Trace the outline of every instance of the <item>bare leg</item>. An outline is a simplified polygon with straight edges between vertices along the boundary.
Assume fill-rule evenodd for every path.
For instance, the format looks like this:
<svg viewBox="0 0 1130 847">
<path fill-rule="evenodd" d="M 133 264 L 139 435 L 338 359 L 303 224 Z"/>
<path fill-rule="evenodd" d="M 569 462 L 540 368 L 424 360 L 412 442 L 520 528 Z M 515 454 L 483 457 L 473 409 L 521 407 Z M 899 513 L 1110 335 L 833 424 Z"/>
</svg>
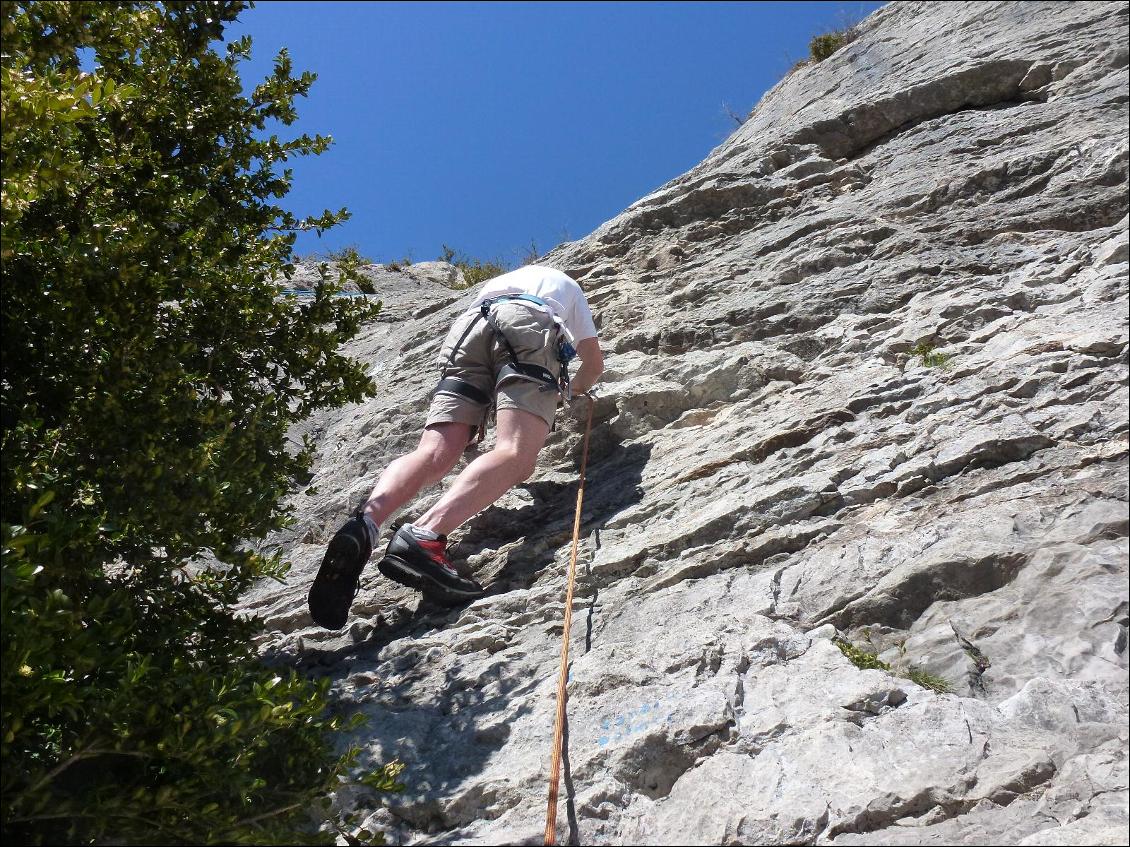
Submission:
<svg viewBox="0 0 1130 847">
<path fill-rule="evenodd" d="M 478 457 L 458 475 L 448 490 L 434 506 L 415 522 L 415 526 L 445 535 L 493 503 L 515 485 L 527 479 L 534 471 L 538 454 L 549 432 L 549 425 L 539 417 L 529 412 L 515 409 L 500 409 L 497 414 L 496 445 L 491 451 Z"/>
<path fill-rule="evenodd" d="M 398 509 L 414 498 L 420 490 L 439 481 L 455 466 L 470 438 L 471 427 L 463 422 L 435 423 L 425 429 L 415 451 L 392 462 L 381 475 L 364 508 L 365 512 L 378 524 L 382 524 Z"/>
</svg>

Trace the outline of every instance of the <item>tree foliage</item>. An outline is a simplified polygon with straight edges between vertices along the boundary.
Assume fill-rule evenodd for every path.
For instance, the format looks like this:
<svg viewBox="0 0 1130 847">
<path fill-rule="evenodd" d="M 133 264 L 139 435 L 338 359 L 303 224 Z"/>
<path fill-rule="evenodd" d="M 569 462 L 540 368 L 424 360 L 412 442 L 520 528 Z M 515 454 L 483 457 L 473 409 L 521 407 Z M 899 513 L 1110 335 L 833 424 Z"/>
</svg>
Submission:
<svg viewBox="0 0 1130 847">
<path fill-rule="evenodd" d="M 232 605 L 256 578 L 286 573 L 278 556 L 260 555 L 243 543 L 287 524 L 279 498 L 306 474 L 313 446 L 288 443 L 287 429 L 316 409 L 371 397 L 374 387 L 359 366 L 336 351 L 380 305 L 333 295 L 337 286 L 325 272 L 312 300 L 300 306 L 279 296 L 275 279 L 288 274 L 296 231 L 334 226 L 346 210 L 301 220 L 278 204 L 292 184 L 287 159 L 326 151 L 330 138 L 305 135 L 282 141 L 270 129 L 296 120 L 295 99 L 307 94 L 315 75 L 294 74 L 285 50 L 276 58 L 273 73 L 245 96 L 237 69 L 250 54 L 250 39 L 221 44 L 224 29 L 248 4 L 237 2 L 3 2 L 2 7 L 2 395 L 3 835 L 24 842 L 274 842 L 310 840 L 308 808 L 356 767 L 356 754 L 334 755 L 334 734 L 344 723 L 330 711 L 326 685 L 262 666 L 251 644 L 259 622 L 236 616 Z M 395 782 L 396 766 L 368 775 L 368 785 L 385 789 Z"/>
</svg>

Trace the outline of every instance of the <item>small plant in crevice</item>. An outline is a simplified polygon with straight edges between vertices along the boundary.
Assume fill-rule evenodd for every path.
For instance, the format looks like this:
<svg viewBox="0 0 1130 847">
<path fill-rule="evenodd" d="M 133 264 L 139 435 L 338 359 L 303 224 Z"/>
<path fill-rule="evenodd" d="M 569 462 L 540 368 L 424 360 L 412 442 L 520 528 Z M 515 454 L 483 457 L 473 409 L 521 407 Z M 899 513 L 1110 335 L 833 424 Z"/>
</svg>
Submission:
<svg viewBox="0 0 1130 847">
<path fill-rule="evenodd" d="M 786 75 L 787 76 L 813 63 L 813 60 L 807 58 L 803 58 L 793 63 Z M 753 112 L 751 112 L 747 118 L 752 116 Z"/>
<path fill-rule="evenodd" d="M 461 263 L 455 263 L 463 272 L 465 287 L 469 288 L 505 273 L 508 269 L 502 262 L 476 259 Z"/>
<path fill-rule="evenodd" d="M 809 54 L 795 62 L 783 76 L 787 77 L 805 67 L 816 64 L 828 58 L 842 47 L 852 42 L 858 37 L 860 18 L 856 16 L 841 13 L 839 24 L 833 29 L 813 36 L 809 42 Z"/>
<path fill-rule="evenodd" d="M 725 100 L 721 100 L 721 106 L 722 112 L 735 123 L 735 128 L 741 127 L 752 113 L 748 113 L 744 116 L 735 111 Z"/>
<path fill-rule="evenodd" d="M 946 369 L 950 366 L 950 357 L 946 354 L 937 351 L 933 345 L 926 342 L 920 342 L 908 351 L 910 354 L 918 357 L 921 363 L 925 366 Z"/>
<path fill-rule="evenodd" d="M 528 245 L 520 250 L 518 254 L 519 258 L 519 266 L 524 266 L 536 263 L 541 256 L 535 240 L 531 238 Z"/>
<path fill-rule="evenodd" d="M 813 61 L 818 62 L 827 58 L 851 40 L 849 36 L 850 30 L 835 31 L 814 36 L 809 43 L 810 56 Z"/>
<path fill-rule="evenodd" d="M 966 676 L 970 686 L 974 692 L 982 695 L 986 693 L 986 686 L 983 676 L 992 665 L 990 659 L 969 639 L 962 634 L 951 619 L 950 625 L 957 642 L 970 661 L 970 666 Z"/>
<path fill-rule="evenodd" d="M 860 33 L 860 16 L 848 14 L 841 10 L 838 23 L 834 28 L 813 37 L 809 43 L 809 51 L 812 62 L 820 62 L 827 58 L 844 46 L 857 39 Z"/>
<path fill-rule="evenodd" d="M 454 265 L 461 270 L 463 275 L 463 285 L 452 286 L 456 288 L 469 288 L 507 272 L 511 268 L 500 259 L 491 260 L 473 259 L 444 243 L 438 260 Z"/>
<path fill-rule="evenodd" d="M 350 263 L 355 265 L 368 264 L 375 264 L 375 260 L 364 254 L 362 254 L 356 245 L 349 245 L 338 249 L 328 251 L 325 255 L 327 260 L 337 263 Z"/>
<path fill-rule="evenodd" d="M 385 265 L 387 269 L 394 272 L 398 272 L 408 267 L 411 267 L 413 263 L 413 259 L 411 253 L 398 260 L 392 260 Z"/>
<path fill-rule="evenodd" d="M 941 694 L 952 693 L 954 689 L 952 683 L 944 677 L 930 672 L 916 666 L 911 666 L 903 675 L 912 682 Z"/>
<path fill-rule="evenodd" d="M 901 639 L 896 644 L 899 654 L 899 660 L 893 672 L 939 694 L 952 693 L 954 689 L 953 684 L 944 677 L 930 672 L 919 666 L 908 661 L 906 653 L 905 639 Z"/>
<path fill-rule="evenodd" d="M 832 640 L 853 665 L 862 670 L 872 669 L 890 672 L 892 670 L 891 666 L 879 659 L 877 655 L 862 648 L 852 644 L 840 636 L 835 636 Z"/>
<path fill-rule="evenodd" d="M 911 681 L 920 686 L 941 694 L 952 693 L 954 689 L 953 684 L 944 677 L 925 670 L 916 665 L 905 662 L 905 641 L 899 641 L 898 646 L 900 660 L 898 666 L 893 666 L 880 659 L 876 653 L 856 645 L 837 635 L 832 640 L 850 662 L 861 670 L 881 670 Z"/>
</svg>

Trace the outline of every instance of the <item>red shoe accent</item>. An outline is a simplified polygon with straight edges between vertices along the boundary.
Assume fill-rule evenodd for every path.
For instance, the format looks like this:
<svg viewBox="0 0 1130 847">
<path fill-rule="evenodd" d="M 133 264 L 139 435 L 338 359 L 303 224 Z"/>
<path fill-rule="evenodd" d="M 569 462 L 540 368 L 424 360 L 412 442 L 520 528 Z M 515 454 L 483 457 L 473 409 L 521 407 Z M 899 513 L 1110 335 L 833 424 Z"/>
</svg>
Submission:
<svg viewBox="0 0 1130 847">
<path fill-rule="evenodd" d="M 446 541 L 440 540 L 427 540 L 417 538 L 416 541 L 427 553 L 431 559 L 448 571 L 456 575 L 457 573 L 446 554 Z"/>
</svg>

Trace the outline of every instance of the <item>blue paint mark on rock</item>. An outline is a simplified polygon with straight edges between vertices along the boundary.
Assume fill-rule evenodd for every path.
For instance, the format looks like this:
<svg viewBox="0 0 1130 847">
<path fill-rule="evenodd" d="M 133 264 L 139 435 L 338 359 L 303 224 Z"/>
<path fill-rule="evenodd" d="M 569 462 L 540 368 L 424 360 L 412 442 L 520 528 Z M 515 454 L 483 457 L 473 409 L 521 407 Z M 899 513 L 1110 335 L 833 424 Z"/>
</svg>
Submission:
<svg viewBox="0 0 1130 847">
<path fill-rule="evenodd" d="M 604 732 L 599 737 L 597 742 L 600 747 L 605 747 L 616 742 L 647 731 L 675 723 L 674 711 L 668 711 L 662 715 L 663 701 L 658 699 L 631 707 L 625 712 L 601 719 L 599 728 Z"/>
</svg>

